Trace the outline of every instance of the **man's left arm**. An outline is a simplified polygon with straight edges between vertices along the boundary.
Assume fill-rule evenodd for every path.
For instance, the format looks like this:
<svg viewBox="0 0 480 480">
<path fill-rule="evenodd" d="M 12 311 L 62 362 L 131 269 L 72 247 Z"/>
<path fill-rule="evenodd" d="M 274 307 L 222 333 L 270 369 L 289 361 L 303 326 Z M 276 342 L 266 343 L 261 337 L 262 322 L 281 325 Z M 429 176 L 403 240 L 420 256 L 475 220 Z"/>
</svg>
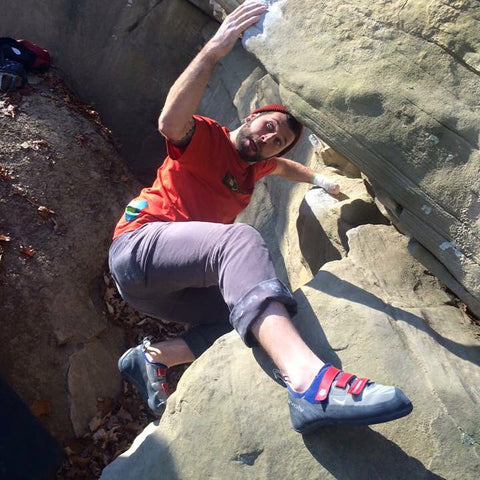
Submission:
<svg viewBox="0 0 480 480">
<path fill-rule="evenodd" d="M 307 167 L 297 162 L 281 157 L 277 157 L 277 167 L 269 174 L 279 176 L 289 181 L 298 182 L 310 183 L 321 187 L 329 193 L 335 195 L 340 192 L 340 188 L 338 184 L 326 178 Z"/>
</svg>

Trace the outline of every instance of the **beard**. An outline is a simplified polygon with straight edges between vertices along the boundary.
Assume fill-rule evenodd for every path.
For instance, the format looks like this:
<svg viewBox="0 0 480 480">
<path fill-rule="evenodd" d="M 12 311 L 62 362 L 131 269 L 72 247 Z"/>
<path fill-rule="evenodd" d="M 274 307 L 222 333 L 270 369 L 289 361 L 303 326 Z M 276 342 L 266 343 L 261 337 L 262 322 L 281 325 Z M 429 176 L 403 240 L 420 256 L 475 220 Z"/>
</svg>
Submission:
<svg viewBox="0 0 480 480">
<path fill-rule="evenodd" d="M 248 123 L 241 126 L 238 132 L 235 142 L 235 147 L 240 157 L 245 161 L 251 163 L 255 163 L 266 159 L 266 157 L 262 156 L 261 147 L 258 141 L 254 143 L 257 147 L 257 150 L 253 152 L 250 147 L 251 142 L 253 139 L 250 128 Z"/>
</svg>

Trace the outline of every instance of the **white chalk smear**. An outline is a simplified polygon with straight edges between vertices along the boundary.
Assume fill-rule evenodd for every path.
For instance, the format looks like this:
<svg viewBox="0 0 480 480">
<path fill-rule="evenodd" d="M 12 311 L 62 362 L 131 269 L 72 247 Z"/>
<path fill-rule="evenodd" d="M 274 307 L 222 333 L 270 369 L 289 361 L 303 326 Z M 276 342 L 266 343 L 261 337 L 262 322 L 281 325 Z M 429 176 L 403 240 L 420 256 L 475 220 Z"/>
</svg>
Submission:
<svg viewBox="0 0 480 480">
<path fill-rule="evenodd" d="M 252 37 L 257 36 L 264 40 L 269 34 L 270 30 L 282 17 L 282 7 L 286 0 L 264 0 L 264 2 L 268 7 L 258 22 L 243 33 L 242 39 L 242 43 L 245 49 L 246 42 Z M 249 1 L 253 0 L 246 0 Z"/>
<path fill-rule="evenodd" d="M 310 134 L 308 138 L 312 146 L 316 149 L 317 149 L 321 148 L 321 144 L 319 139 L 314 133 Z"/>
<path fill-rule="evenodd" d="M 421 208 L 422 211 L 427 215 L 428 215 L 432 212 L 432 208 L 431 207 L 427 205 L 423 205 Z"/>
<path fill-rule="evenodd" d="M 425 135 L 427 140 L 433 142 L 434 144 L 438 144 L 440 140 L 439 139 L 438 137 L 432 134 L 428 134 L 426 133 Z"/>
<path fill-rule="evenodd" d="M 458 248 L 453 242 L 443 242 L 443 243 L 439 245 L 439 247 L 441 250 L 445 251 L 451 247 L 454 253 L 457 257 L 461 257 L 462 255 L 462 253 Z"/>
</svg>

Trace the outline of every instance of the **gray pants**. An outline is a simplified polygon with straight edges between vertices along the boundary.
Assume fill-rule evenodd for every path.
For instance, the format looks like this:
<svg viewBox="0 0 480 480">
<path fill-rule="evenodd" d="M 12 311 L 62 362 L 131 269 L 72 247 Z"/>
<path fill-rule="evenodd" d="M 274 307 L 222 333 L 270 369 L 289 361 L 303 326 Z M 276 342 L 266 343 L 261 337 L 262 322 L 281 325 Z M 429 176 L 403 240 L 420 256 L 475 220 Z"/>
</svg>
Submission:
<svg viewBox="0 0 480 480">
<path fill-rule="evenodd" d="M 296 313 L 296 303 L 290 292 L 276 276 L 267 248 L 260 234 L 251 226 L 239 223 L 228 225 L 203 222 L 152 222 L 144 225 L 135 231 L 126 233 L 115 239 L 111 246 L 109 260 L 110 270 L 122 296 L 132 307 L 141 312 L 163 320 L 188 324 L 192 327 L 182 335 L 195 356 L 199 356 L 219 337 L 234 327 L 248 347 L 255 341 L 249 333 L 249 327 L 261 314 L 272 300 L 283 302 L 291 315 Z"/>
</svg>

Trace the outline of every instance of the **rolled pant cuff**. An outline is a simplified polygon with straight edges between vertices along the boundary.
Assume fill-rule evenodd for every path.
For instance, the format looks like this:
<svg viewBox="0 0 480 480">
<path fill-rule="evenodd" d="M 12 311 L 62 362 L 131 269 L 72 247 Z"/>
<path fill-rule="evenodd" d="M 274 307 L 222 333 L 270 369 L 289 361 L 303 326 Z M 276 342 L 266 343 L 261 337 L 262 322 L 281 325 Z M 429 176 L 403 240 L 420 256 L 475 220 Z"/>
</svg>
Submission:
<svg viewBox="0 0 480 480">
<path fill-rule="evenodd" d="M 277 301 L 284 304 L 291 317 L 297 313 L 297 303 L 287 287 L 277 278 L 262 281 L 246 293 L 234 306 L 230 314 L 230 322 L 247 346 L 251 347 L 256 344 L 256 341 L 249 331 L 251 325 L 263 312 L 271 301 Z"/>
</svg>

